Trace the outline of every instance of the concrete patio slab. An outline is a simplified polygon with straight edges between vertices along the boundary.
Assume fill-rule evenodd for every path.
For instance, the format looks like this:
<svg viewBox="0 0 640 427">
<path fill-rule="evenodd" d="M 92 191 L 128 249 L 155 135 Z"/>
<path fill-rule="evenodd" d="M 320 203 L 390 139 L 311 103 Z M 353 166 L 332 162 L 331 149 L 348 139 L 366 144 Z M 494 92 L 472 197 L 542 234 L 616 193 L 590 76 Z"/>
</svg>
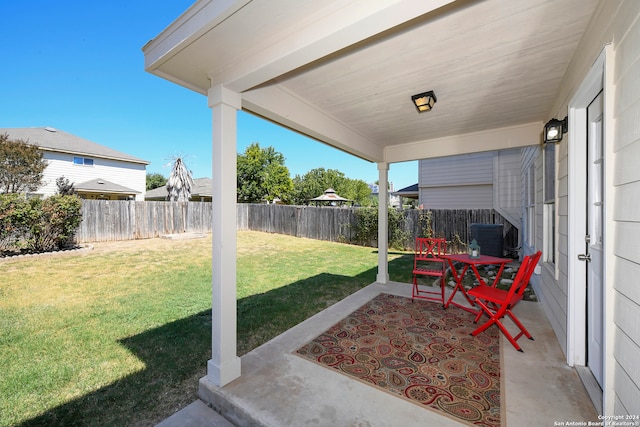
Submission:
<svg viewBox="0 0 640 427">
<path fill-rule="evenodd" d="M 410 297 L 411 284 L 393 282 L 388 284 L 374 283 L 321 312 L 242 357 L 242 377 L 221 388 L 209 382 L 206 377 L 200 380 L 200 398 L 237 426 L 338 426 L 379 427 L 420 425 L 459 426 L 468 425 L 397 397 L 294 355 L 295 350 L 327 329 L 381 292 Z M 536 340 L 519 339 L 524 354 L 517 351 L 502 337 L 504 400 L 506 404 L 506 426 L 531 425 L 534 419 L 537 426 L 553 426 L 555 422 L 579 421 L 597 421 L 598 416 L 575 370 L 567 365 L 559 345 L 539 304 L 534 302 L 521 302 L 515 311 Z"/>
<path fill-rule="evenodd" d="M 186 407 L 157 425 L 157 427 L 234 427 L 232 423 L 231 423 L 200 400 L 199 400 L 192 403 Z"/>
</svg>

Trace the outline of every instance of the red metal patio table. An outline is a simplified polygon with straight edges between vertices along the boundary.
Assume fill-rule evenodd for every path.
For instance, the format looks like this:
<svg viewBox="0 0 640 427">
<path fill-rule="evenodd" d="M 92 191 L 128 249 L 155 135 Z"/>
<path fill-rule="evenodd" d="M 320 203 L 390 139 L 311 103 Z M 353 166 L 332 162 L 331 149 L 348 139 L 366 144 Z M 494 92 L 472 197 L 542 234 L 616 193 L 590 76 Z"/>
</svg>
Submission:
<svg viewBox="0 0 640 427">
<path fill-rule="evenodd" d="M 499 281 L 506 264 L 512 261 L 511 259 L 497 257 L 486 255 L 481 255 L 477 258 L 472 258 L 466 254 L 452 254 L 448 255 L 442 255 L 441 258 L 446 259 L 451 267 L 451 271 L 456 283 L 452 293 L 444 306 L 445 309 L 451 304 L 477 315 L 478 311 L 472 308 L 475 305 L 468 295 L 462 284 L 463 279 L 470 266 L 479 282 L 486 284 L 484 280 L 480 275 L 476 266 L 485 265 L 499 265 L 499 269 L 492 284 L 493 288 L 497 285 Z M 465 306 L 453 301 L 454 296 L 459 289 L 472 307 Z M 459 274 L 454 264 L 456 262 L 465 265 Z"/>
</svg>

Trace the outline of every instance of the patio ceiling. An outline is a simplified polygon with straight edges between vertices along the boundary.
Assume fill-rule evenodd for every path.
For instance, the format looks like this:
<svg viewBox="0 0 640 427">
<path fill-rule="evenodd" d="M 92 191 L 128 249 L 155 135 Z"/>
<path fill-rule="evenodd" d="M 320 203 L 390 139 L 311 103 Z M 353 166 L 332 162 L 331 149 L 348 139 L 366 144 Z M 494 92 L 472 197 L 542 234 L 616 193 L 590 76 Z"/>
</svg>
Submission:
<svg viewBox="0 0 640 427">
<path fill-rule="evenodd" d="M 543 123 L 550 117 L 557 89 L 599 0 L 268 0 L 200 0 L 143 48 L 146 70 L 205 95 L 210 87 L 221 85 L 241 94 L 243 109 L 373 162 L 392 162 L 493 149 L 539 144 Z M 433 110 L 419 115 L 411 101 L 412 95 L 433 89 L 438 99 Z"/>
</svg>

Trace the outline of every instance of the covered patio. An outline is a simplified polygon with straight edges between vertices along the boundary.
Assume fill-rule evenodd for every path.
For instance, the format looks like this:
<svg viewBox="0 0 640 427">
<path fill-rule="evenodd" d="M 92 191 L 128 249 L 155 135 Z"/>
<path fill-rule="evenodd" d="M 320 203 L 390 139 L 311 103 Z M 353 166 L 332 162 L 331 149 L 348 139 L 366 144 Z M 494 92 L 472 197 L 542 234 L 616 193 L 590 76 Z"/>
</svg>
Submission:
<svg viewBox="0 0 640 427">
<path fill-rule="evenodd" d="M 212 357 L 200 386 L 201 398 L 240 424 L 277 425 L 330 424 L 333 419 L 340 425 L 393 425 L 403 416 L 410 425 L 429 417 L 442 426 L 442 418 L 311 365 L 290 354 L 300 342 L 312 338 L 381 291 L 403 295 L 411 287 L 388 281 L 387 221 L 379 221 L 378 238 L 379 249 L 377 282 L 240 359 L 236 353 L 236 144 L 237 111 L 244 110 L 376 164 L 380 183 L 388 182 L 388 170 L 396 162 L 513 148 L 541 147 L 541 135 L 545 122 L 562 111 L 572 85 L 565 82 L 568 73 L 585 73 L 595 58 L 573 57 L 600 2 L 596 0 L 382 0 L 324 1 L 276 0 L 265 2 L 246 0 L 199 0 L 143 48 L 146 70 L 206 96 L 212 110 L 213 180 L 213 206 Z M 526 344 L 524 356 L 504 346 L 507 410 L 507 418 L 513 426 L 543 419 L 548 422 L 597 420 L 597 414 L 558 342 L 557 318 L 554 331 L 546 319 L 551 306 L 531 303 L 522 316 L 537 340 Z M 418 113 L 411 96 L 433 90 L 437 98 L 430 111 Z M 379 219 L 388 217 L 388 205 L 379 203 Z M 380 201 L 388 198 L 387 186 L 380 186 Z"/>
</svg>

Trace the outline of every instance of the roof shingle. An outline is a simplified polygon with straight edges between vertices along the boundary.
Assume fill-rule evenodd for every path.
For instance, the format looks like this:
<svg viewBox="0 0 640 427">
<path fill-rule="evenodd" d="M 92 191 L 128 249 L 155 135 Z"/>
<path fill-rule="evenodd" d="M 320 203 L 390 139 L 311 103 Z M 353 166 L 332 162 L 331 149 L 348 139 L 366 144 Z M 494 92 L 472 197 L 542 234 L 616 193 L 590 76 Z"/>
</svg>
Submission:
<svg viewBox="0 0 640 427">
<path fill-rule="evenodd" d="M 0 128 L 0 134 L 8 134 L 11 139 L 19 139 L 31 144 L 35 145 L 44 150 L 91 156 L 144 164 L 149 164 L 150 162 L 110 148 L 62 131 L 49 127 L 35 127 L 31 128 Z"/>
</svg>

